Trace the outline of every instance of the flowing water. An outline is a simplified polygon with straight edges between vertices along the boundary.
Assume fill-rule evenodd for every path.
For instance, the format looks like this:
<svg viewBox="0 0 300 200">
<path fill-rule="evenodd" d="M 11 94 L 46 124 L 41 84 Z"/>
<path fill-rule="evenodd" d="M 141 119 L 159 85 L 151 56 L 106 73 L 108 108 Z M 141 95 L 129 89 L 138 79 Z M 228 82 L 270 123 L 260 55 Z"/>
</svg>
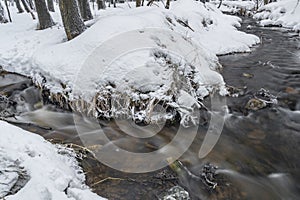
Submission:
<svg viewBox="0 0 300 200">
<path fill-rule="evenodd" d="M 188 191 L 192 199 L 297 199 L 300 194 L 300 161 L 299 156 L 300 146 L 300 35 L 284 29 L 258 27 L 253 20 L 245 18 L 241 30 L 255 34 L 262 38 L 262 44 L 254 48 L 252 53 L 221 56 L 220 61 L 223 66 L 222 74 L 227 84 L 240 89 L 240 97 L 227 97 L 228 108 L 230 112 L 226 119 L 224 128 L 218 142 L 211 152 L 203 159 L 198 159 L 198 152 L 209 124 L 209 115 L 204 115 L 195 140 L 189 149 L 180 159 L 194 175 L 200 176 L 206 163 L 218 166 L 212 180 L 218 184 L 214 189 L 202 187 L 203 183 L 195 180 L 190 176 L 179 177 L 168 167 L 151 173 L 135 174 L 123 173 L 105 166 L 89 155 L 80 162 L 87 174 L 87 182 L 99 195 L 113 199 L 155 199 L 160 197 L 169 189 L 178 184 Z M 27 77 L 5 72 L 1 72 L 0 80 L 1 102 L 0 106 L 1 116 L 12 123 L 25 129 L 39 134 L 53 142 L 82 145 L 76 130 L 73 114 L 58 108 L 53 105 L 43 105 L 40 92 Z M 176 133 L 178 126 L 168 126 L 162 129 L 158 135 L 151 139 L 135 139 L 125 134 L 123 129 L 113 121 L 105 121 L 97 122 L 83 117 L 77 124 L 84 132 L 97 141 L 96 133 L 100 126 L 110 140 L 115 141 L 120 147 L 137 152 L 150 152 L 168 143 Z M 245 108 L 246 104 L 261 87 L 277 97 L 278 103 L 253 112 Z M 79 153 L 85 150 L 79 148 Z M 248 25 L 253 27 L 247 30 Z M 186 134 L 190 133 L 187 128 Z"/>
</svg>

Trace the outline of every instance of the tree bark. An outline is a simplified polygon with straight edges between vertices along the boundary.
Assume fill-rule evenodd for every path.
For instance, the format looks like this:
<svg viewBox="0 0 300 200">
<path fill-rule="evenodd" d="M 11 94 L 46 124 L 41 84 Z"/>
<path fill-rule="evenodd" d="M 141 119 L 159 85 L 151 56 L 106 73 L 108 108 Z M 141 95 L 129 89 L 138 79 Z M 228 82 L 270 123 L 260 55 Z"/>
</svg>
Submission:
<svg viewBox="0 0 300 200">
<path fill-rule="evenodd" d="M 141 0 L 136 0 L 136 7 L 140 7 L 141 5 Z"/>
<path fill-rule="evenodd" d="M 47 8 L 47 6 L 45 0 L 34 0 L 35 2 L 36 10 L 38 15 L 39 23 L 39 29 L 45 29 L 50 27 L 54 25 L 54 23 L 50 14 Z"/>
<path fill-rule="evenodd" d="M 34 14 L 25 0 L 21 0 L 22 3 L 24 8 L 25 8 L 26 12 L 31 14 L 32 18 L 35 19 L 36 19 Z"/>
<path fill-rule="evenodd" d="M 26 1 L 25 0 L 21 0 L 21 4 L 22 3 L 24 8 L 27 13 L 31 12 L 30 11 L 30 9 Z"/>
<path fill-rule="evenodd" d="M 112 6 L 111 5 L 112 3 L 115 9 L 116 7 L 116 0 L 109 0 L 109 4 L 108 7 Z"/>
<path fill-rule="evenodd" d="M 4 0 L 7 11 L 10 23 L 11 22 L 12 22 L 10 11 L 8 5 L 7 0 Z M 4 12 L 3 13 L 4 15 Z"/>
<path fill-rule="evenodd" d="M 59 2 L 59 6 L 65 30 L 68 40 L 70 40 L 74 38 L 83 32 L 86 28 L 80 16 L 78 6 L 76 0 L 60 0 Z"/>
<path fill-rule="evenodd" d="M 29 5 L 32 10 L 35 10 L 35 8 L 32 0 L 28 0 Z"/>
<path fill-rule="evenodd" d="M 55 12 L 53 0 L 47 0 L 47 2 L 48 10 L 52 12 Z"/>
<path fill-rule="evenodd" d="M 105 2 L 105 0 L 97 0 L 97 6 L 98 10 L 103 9 L 107 8 L 106 7 Z"/>
<path fill-rule="evenodd" d="M 7 23 L 8 21 L 5 16 L 4 11 L 4 9 L 0 1 L 0 23 Z"/>
<path fill-rule="evenodd" d="M 78 0 L 79 7 L 81 16 L 84 21 L 90 20 L 94 18 L 93 17 L 90 9 L 89 1 L 87 0 Z"/>
<path fill-rule="evenodd" d="M 170 8 L 170 0 L 167 0 L 165 8 L 168 9 Z"/>
<path fill-rule="evenodd" d="M 23 13 L 24 11 L 20 3 L 20 0 L 15 0 L 17 9 L 18 11 L 18 13 Z"/>
</svg>

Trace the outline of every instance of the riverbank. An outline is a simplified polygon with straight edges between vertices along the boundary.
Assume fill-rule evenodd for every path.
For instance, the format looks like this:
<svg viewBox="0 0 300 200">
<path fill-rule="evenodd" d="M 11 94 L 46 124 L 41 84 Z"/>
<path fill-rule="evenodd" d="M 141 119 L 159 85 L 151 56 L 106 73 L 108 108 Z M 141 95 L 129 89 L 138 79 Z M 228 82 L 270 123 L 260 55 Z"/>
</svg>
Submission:
<svg viewBox="0 0 300 200">
<path fill-rule="evenodd" d="M 198 151 L 209 124 L 206 118 L 209 112 L 205 112 L 200 124 L 197 136 L 191 148 L 181 157 L 181 161 L 195 174 L 200 176 L 204 165 L 208 162 L 219 167 L 220 179 L 214 179 L 218 184 L 214 190 L 208 190 L 204 193 L 213 199 L 295 199 L 299 196 L 299 171 L 300 165 L 298 157 L 299 147 L 299 112 L 300 108 L 299 83 L 299 36 L 285 29 L 279 28 L 266 28 L 257 26 L 256 21 L 245 18 L 241 30 L 262 37 L 262 44 L 252 49 L 252 53 L 228 55 L 219 57 L 220 62 L 223 66 L 221 73 L 226 83 L 241 91 L 238 97 L 228 97 L 227 101 L 230 113 L 226 121 L 220 140 L 212 151 L 205 159 L 199 160 Z M 16 76 L 4 73 L 1 77 L 1 94 L 7 97 L 14 96 L 15 104 L 11 101 L 3 101 L 5 109 L 9 105 L 12 113 L 5 112 L 4 114 L 17 114 L 6 116 L 17 125 L 41 135 L 54 143 L 80 144 L 80 139 L 77 134 L 72 113 L 47 105 L 43 105 L 40 90 L 35 87 L 30 80 L 22 76 Z M 179 184 L 187 190 L 193 198 L 205 194 L 199 192 L 197 184 L 190 184 L 189 180 L 183 183 L 168 167 L 152 173 L 136 174 L 123 173 L 112 169 L 100 163 L 91 156 L 82 159 L 80 164 L 85 172 L 87 183 L 98 195 L 113 199 L 155 199 L 169 189 Z M 125 135 L 118 125 L 111 121 L 91 122 L 85 118 L 80 118 L 78 126 L 86 129 L 87 133 L 92 135 L 94 129 L 103 129 L 106 135 L 113 141 L 119 142 L 120 147 L 138 152 L 149 152 L 168 143 L 176 133 L 176 124 L 171 129 L 165 129 L 156 137 L 152 140 L 133 139 Z M 16 133 L 6 135 L 7 131 L 0 132 L 1 137 L 6 138 L 14 137 L 9 140 L 0 140 L 4 154 L 12 149 L 17 155 L 25 153 L 30 160 L 32 151 L 36 156 L 41 150 L 35 146 L 40 146 L 51 149 L 56 158 L 61 156 L 54 153 L 58 150 L 41 138 L 35 139 L 40 142 L 31 148 L 28 140 L 33 140 L 29 133 L 10 126 Z M 265 88 L 278 98 L 278 104 L 266 107 L 257 111 L 246 110 L 245 105 L 260 88 Z M 65 196 L 65 191 L 61 191 L 66 185 L 64 181 L 61 187 L 51 188 L 50 192 L 58 193 Z M 27 138 L 25 142 L 21 140 L 13 143 L 21 149 L 6 147 L 20 137 L 17 132 Z M 77 146 L 79 156 L 85 150 Z M 69 177 L 62 176 L 62 180 L 68 180 Z M 51 182 L 51 187 L 60 180 Z M 8 127 L 3 122 L 0 127 Z M 48 100 L 47 93 L 43 93 Z M 185 134 L 191 134 L 187 130 Z"/>
<path fill-rule="evenodd" d="M 105 200 L 93 192 L 85 185 L 85 175 L 77 161 L 77 156 L 73 150 L 59 145 L 53 145 L 40 136 L 23 130 L 6 122 L 0 121 L 0 128 L 1 126 L 0 136 L 1 140 L 0 145 L 0 198 L 14 200 L 29 198 L 33 200 L 50 199 L 57 199 L 66 200 L 72 198 L 72 199 L 89 200 Z"/>
<path fill-rule="evenodd" d="M 260 25 L 265 26 L 278 26 L 291 29 L 292 30 L 296 32 L 300 33 L 300 8 L 299 1 L 291 0 L 278 0 L 280 1 L 270 3 L 259 8 L 257 13 L 254 16 L 255 19 L 259 20 Z"/>
<path fill-rule="evenodd" d="M 16 9 L 12 7 L 13 23 L 1 25 L 1 37 L 0 64 L 4 69 L 30 76 L 39 87 L 44 90 L 49 100 L 71 110 L 89 114 L 95 117 L 115 117 L 119 115 L 128 114 L 132 118 L 144 121 L 151 121 L 148 114 L 150 110 L 144 104 L 155 104 L 159 102 L 180 112 L 180 107 L 187 106 L 179 103 L 182 93 L 178 87 L 178 91 L 174 91 L 174 79 L 188 79 L 185 84 L 186 90 L 191 91 L 192 97 L 196 102 L 216 90 L 225 95 L 224 81 L 218 72 L 219 66 L 216 55 L 239 52 L 249 52 L 251 47 L 259 42 L 259 38 L 253 35 L 246 34 L 237 30 L 236 27 L 240 26 L 240 19 L 236 17 L 222 14 L 214 5 L 188 0 L 174 1 L 170 10 L 158 7 L 129 8 L 127 4 L 119 4 L 119 8 L 109 8 L 93 21 L 86 23 L 94 24 L 81 35 L 71 41 L 66 42 L 58 11 L 52 14 L 58 25 L 46 30 L 36 31 L 36 22 L 31 20 L 26 14 L 16 14 Z M 120 109 L 112 106 L 105 99 L 129 99 L 124 104 L 126 113 L 120 113 Z M 191 60 L 180 62 L 192 50 L 198 59 L 194 61 L 190 54 Z M 151 27 L 157 29 L 143 33 L 130 31 Z M 190 61 L 195 66 L 189 66 L 190 70 L 182 71 Z M 160 34 L 163 41 L 154 40 L 156 34 Z M 87 66 L 92 60 L 99 65 Z M 123 62 L 125 58 L 126 62 L 124 66 L 118 66 Z M 129 40 L 130 34 L 137 34 Z M 167 118 L 177 118 L 168 114 Z M 93 77 L 100 73 L 102 77 Z M 145 72 L 147 69 L 147 77 L 141 71 Z M 118 45 L 122 48 L 111 48 Z M 167 49 L 174 53 L 165 52 Z M 138 110 L 132 114 L 133 109 Z M 106 45 L 105 49 L 100 45 Z M 151 50 L 145 50 L 151 46 Z M 152 52 L 153 48 L 157 49 Z"/>
<path fill-rule="evenodd" d="M 295 198 L 298 194 L 299 184 L 299 160 L 297 156 L 299 149 L 299 98 L 299 55 L 299 36 L 281 28 L 267 28 L 259 27 L 254 20 L 245 18 L 241 30 L 260 36 L 263 42 L 249 54 L 240 54 L 223 56 L 219 57 L 220 61 L 224 66 L 222 74 L 228 84 L 242 90 L 238 97 L 228 97 L 227 101 L 230 112 L 218 144 L 205 159 L 201 160 L 197 157 L 198 151 L 208 127 L 207 123 L 203 119 L 194 143 L 180 160 L 195 174 L 199 176 L 204 164 L 208 162 L 220 168 L 220 176 L 214 180 L 219 184 L 215 190 L 207 192 L 211 199 L 224 199 L 228 198 L 241 199 L 249 198 L 262 199 Z M 187 190 L 191 196 L 204 195 L 204 193 L 198 194 L 197 184 L 187 186 L 185 182 L 181 182 L 176 175 L 168 167 L 152 173 L 138 174 L 130 174 L 116 171 L 100 163 L 89 155 L 81 164 L 86 173 L 88 185 L 99 195 L 112 199 L 155 198 L 169 189 L 179 184 Z M 32 126 L 26 126 L 26 123 L 18 123 L 22 127 L 31 130 L 56 143 L 67 143 L 80 144 L 80 139 L 77 134 L 72 113 L 56 110 L 50 107 L 33 107 L 33 111 L 28 110 L 16 119 L 10 118 L 19 122 L 30 122 Z M 127 137 L 119 144 L 122 148 L 144 152 L 152 151 L 161 145 L 167 143 L 176 133 L 176 126 L 174 130 L 164 129 L 161 137 L 146 142 L 142 140 L 133 140 Z M 255 92 L 264 87 L 277 97 L 279 103 L 257 111 L 245 111 L 245 105 Z M 114 122 L 103 121 L 100 126 L 83 118 L 77 126 L 84 127 L 92 137 L 94 128 L 104 130 L 108 137 L 115 141 L 120 138 L 124 138 L 124 134 Z M 34 93 L 27 90 L 26 94 L 22 94 L 23 98 L 36 105 L 42 100 L 34 97 Z M 6 92 L 12 89 L 12 85 L 22 91 L 22 84 L 9 84 Z M 24 80 L 7 76 L 10 80 L 24 82 Z M 256 193 L 250 192 L 255 188 Z M 252 29 L 246 29 L 250 25 Z M 138 189 L 132 191 L 132 187 Z"/>
</svg>

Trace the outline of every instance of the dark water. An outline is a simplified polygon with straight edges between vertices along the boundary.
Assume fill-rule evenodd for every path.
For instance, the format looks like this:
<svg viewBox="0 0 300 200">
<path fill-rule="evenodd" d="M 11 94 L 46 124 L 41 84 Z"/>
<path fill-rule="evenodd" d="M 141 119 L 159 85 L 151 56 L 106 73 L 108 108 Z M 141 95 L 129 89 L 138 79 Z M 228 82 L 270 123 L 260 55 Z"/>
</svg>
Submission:
<svg viewBox="0 0 300 200">
<path fill-rule="evenodd" d="M 179 184 L 189 192 L 192 199 L 298 199 L 300 188 L 300 161 L 299 156 L 300 146 L 300 39 L 298 35 L 283 29 L 257 27 L 254 21 L 245 18 L 241 30 L 255 34 L 262 38 L 262 44 L 254 48 L 252 53 L 244 54 L 221 56 L 220 61 L 223 66 L 222 74 L 227 84 L 236 88 L 241 88 L 243 94 L 238 97 L 228 97 L 227 101 L 230 114 L 227 118 L 220 139 L 212 151 L 203 159 L 198 159 L 198 152 L 209 124 L 202 120 L 196 138 L 190 148 L 180 159 L 187 168 L 194 174 L 200 176 L 205 162 L 219 167 L 213 180 L 218 184 L 215 189 L 200 187 L 204 184 L 189 177 L 179 177 L 168 167 L 155 172 L 140 174 L 132 174 L 120 172 L 107 167 L 96 160 L 77 145 L 75 149 L 87 156 L 80 162 L 87 175 L 87 182 L 99 195 L 113 199 L 157 199 L 163 193 L 172 187 Z M 51 105 L 43 105 L 40 92 L 28 78 L 13 74 L 1 72 L 0 86 L 1 102 L 0 106 L 1 115 L 14 124 L 23 128 L 39 134 L 53 142 L 82 145 L 74 123 L 73 114 Z M 151 140 L 143 140 L 131 139 L 112 121 L 100 121 L 101 127 L 111 140 L 120 141 L 119 145 L 124 148 L 140 152 L 150 152 L 169 142 L 174 136 L 177 130 L 176 126 L 164 128 L 157 137 Z M 268 90 L 277 97 L 279 103 L 256 111 L 250 111 L 244 108 L 246 104 L 261 87 Z M 78 126 L 82 127 L 92 138 L 99 127 L 99 123 L 92 120 L 82 118 Z M 245 29 L 250 23 L 251 29 Z M 185 130 L 188 135 L 189 130 Z"/>
<path fill-rule="evenodd" d="M 275 28 L 264 28 L 256 26 L 256 22 L 250 19 L 244 19 L 244 24 L 241 26 L 243 31 L 257 35 L 261 38 L 262 44 L 255 48 L 251 54 L 232 55 L 220 57 L 220 61 L 224 68 L 222 74 L 227 84 L 235 87 L 244 88 L 245 95 L 238 98 L 228 98 L 229 109 L 231 110 L 232 116 L 227 122 L 222 134 L 228 136 L 231 144 L 232 148 L 227 148 L 229 152 L 223 153 L 226 154 L 217 160 L 223 164 L 221 160 L 230 160 L 229 168 L 240 173 L 238 174 L 231 173 L 232 176 L 238 179 L 243 175 L 242 181 L 238 181 L 241 185 L 245 184 L 245 190 L 253 194 L 249 196 L 252 199 L 298 199 L 300 188 L 300 161 L 299 157 L 300 143 L 300 41 L 299 34 L 283 29 Z M 255 112 L 248 112 L 248 116 L 244 116 L 240 113 L 245 113 L 243 108 L 253 93 L 261 88 L 266 89 L 278 97 L 278 104 Z M 252 78 L 246 77 L 243 73 L 251 74 Z M 248 25 L 252 25 L 252 29 L 246 30 Z M 253 181 L 259 182 L 255 187 Z M 259 197 L 260 191 L 263 196 Z M 210 155 L 213 159 L 214 155 Z"/>
</svg>

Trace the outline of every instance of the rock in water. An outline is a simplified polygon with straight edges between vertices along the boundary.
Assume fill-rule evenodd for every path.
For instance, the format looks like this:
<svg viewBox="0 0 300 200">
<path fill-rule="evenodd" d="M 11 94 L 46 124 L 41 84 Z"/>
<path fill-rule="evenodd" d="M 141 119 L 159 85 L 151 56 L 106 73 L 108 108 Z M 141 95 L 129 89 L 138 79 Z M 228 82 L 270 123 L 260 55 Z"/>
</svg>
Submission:
<svg viewBox="0 0 300 200">
<path fill-rule="evenodd" d="M 245 107 L 245 108 L 249 110 L 253 110 L 255 111 L 264 108 L 268 106 L 270 106 L 274 104 L 277 104 L 277 97 L 271 94 L 270 93 L 269 91 L 263 88 L 260 89 L 260 90 L 256 92 L 253 96 L 247 103 Z"/>
<path fill-rule="evenodd" d="M 267 106 L 267 104 L 262 100 L 257 98 L 253 98 L 249 100 L 246 105 L 245 108 L 249 110 L 253 110 L 255 111 L 263 108 Z"/>
<path fill-rule="evenodd" d="M 161 200 L 190 200 L 190 197 L 188 192 L 181 187 L 179 186 L 175 186 L 173 187 L 166 192 L 163 197 L 159 198 Z"/>
</svg>

